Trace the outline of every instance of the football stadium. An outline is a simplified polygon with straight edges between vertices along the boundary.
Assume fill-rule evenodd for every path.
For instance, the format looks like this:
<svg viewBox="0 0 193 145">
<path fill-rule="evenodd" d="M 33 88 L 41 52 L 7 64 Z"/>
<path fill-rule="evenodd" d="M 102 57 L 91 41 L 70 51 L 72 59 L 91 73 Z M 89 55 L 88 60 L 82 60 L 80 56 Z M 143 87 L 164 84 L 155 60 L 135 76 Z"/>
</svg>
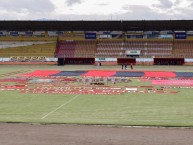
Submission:
<svg viewBox="0 0 193 145">
<path fill-rule="evenodd" d="M 130 140 L 130 144 L 137 144 L 135 140 L 144 140 L 144 143 L 153 144 L 160 143 L 171 145 L 176 144 L 192 144 L 191 138 L 193 123 L 193 20 L 150 20 L 128 21 L 124 20 L 98 21 L 19 21 L 0 21 L 0 130 L 10 130 L 16 134 L 13 138 L 12 144 L 17 145 L 22 144 L 39 144 L 29 139 L 33 136 L 37 129 L 40 136 L 49 141 L 48 136 L 57 135 L 51 142 L 38 142 L 41 144 L 62 144 L 56 139 L 61 137 L 62 132 L 56 130 L 65 126 L 66 135 L 73 137 L 64 141 L 69 145 L 78 144 L 78 143 L 87 145 L 92 144 L 129 144 L 128 142 L 124 142 L 128 136 L 121 135 L 118 130 L 114 135 L 117 140 L 109 141 L 108 134 L 116 132 L 116 128 L 120 128 L 124 130 L 125 134 L 134 133 L 139 134 L 143 132 L 148 128 L 151 133 L 152 139 L 141 136 L 137 137 L 129 136 Z M 163 131 L 158 138 L 154 138 L 155 128 L 159 128 Z M 6 139 L 9 140 L 9 137 L 2 133 L 3 139 L 0 143 L 6 145 Z M 25 134 L 25 128 L 29 128 L 34 125 L 37 128 Z M 22 142 L 17 134 L 22 134 L 26 140 Z M 84 131 L 90 134 L 90 140 L 84 136 Z M 163 142 L 169 136 L 174 139 L 169 142 Z M 107 136 L 102 136 L 102 131 L 105 127 Z M 182 136 L 177 132 L 180 130 L 185 132 Z M 168 128 L 168 133 L 164 133 L 163 128 Z M 97 136 L 97 140 L 93 140 L 92 136 Z M 75 127 L 75 132 L 70 131 Z M 80 128 L 86 128 L 83 132 Z M 106 142 L 100 142 L 100 140 L 106 140 Z M 93 129 L 96 132 L 89 131 Z"/>
</svg>

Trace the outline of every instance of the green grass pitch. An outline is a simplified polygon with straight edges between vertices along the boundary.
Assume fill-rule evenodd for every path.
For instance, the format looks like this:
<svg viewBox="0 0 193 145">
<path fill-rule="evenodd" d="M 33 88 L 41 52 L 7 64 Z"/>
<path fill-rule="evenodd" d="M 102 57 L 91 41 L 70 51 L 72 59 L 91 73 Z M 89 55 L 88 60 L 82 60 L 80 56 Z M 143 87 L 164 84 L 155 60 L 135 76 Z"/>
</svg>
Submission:
<svg viewBox="0 0 193 145">
<path fill-rule="evenodd" d="M 176 89 L 180 93 L 176 94 L 157 94 L 129 93 L 122 95 L 86 95 L 78 94 L 80 95 L 36 94 L 22 94 L 17 91 L 0 91 L 0 122 L 18 122 L 41 123 L 58 123 L 81 124 L 90 124 L 113 125 L 124 125 L 155 126 L 193 126 L 193 89 L 187 89 Z M 16 76 L 19 74 L 12 74 L 9 76 L 4 76 L 4 74 L 17 71 L 29 72 L 35 70 L 41 69 L 42 70 L 83 70 L 96 69 L 121 70 L 121 66 L 103 66 L 99 68 L 96 66 L 79 66 L 71 65 L 62 66 L 46 65 L 40 66 L 30 65 L 0 65 L 0 79 L 10 77 Z M 193 66 L 134 66 L 134 70 L 159 70 L 182 71 L 193 72 Z M 141 82 L 135 81 L 128 85 L 145 85 Z"/>
</svg>

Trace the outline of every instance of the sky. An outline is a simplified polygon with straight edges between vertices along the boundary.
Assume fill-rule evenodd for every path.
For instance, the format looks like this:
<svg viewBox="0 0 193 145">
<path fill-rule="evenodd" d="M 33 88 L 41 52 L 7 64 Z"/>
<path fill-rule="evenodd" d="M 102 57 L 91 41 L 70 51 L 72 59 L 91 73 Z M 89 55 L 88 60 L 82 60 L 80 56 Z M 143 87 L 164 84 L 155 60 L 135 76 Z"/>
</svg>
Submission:
<svg viewBox="0 0 193 145">
<path fill-rule="evenodd" d="M 193 0 L 0 0 L 0 20 L 193 20 Z"/>
</svg>

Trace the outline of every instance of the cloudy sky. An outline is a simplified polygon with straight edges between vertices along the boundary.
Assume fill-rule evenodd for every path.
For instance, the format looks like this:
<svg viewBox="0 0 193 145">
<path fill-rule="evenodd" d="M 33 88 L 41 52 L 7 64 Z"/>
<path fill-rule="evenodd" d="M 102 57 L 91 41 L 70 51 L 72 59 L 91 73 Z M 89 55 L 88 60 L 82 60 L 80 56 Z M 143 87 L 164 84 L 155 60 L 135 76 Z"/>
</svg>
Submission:
<svg viewBox="0 0 193 145">
<path fill-rule="evenodd" d="M 44 19 L 53 20 L 165 20 L 163 19 L 170 20 L 182 20 L 193 19 L 193 0 L 0 0 L 0 20 L 40 20 Z"/>
</svg>

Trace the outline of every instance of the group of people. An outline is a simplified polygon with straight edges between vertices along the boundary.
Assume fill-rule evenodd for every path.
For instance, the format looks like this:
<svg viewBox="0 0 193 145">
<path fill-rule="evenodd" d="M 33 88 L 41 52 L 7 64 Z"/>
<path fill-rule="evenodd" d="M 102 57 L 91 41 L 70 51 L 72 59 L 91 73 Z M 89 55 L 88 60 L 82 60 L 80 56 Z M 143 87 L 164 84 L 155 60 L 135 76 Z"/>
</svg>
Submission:
<svg viewBox="0 0 193 145">
<path fill-rule="evenodd" d="M 122 64 L 122 70 L 125 68 L 126 71 L 128 64 L 126 63 L 124 64 Z M 133 64 L 131 62 L 130 67 L 132 70 L 133 68 Z"/>
</svg>

